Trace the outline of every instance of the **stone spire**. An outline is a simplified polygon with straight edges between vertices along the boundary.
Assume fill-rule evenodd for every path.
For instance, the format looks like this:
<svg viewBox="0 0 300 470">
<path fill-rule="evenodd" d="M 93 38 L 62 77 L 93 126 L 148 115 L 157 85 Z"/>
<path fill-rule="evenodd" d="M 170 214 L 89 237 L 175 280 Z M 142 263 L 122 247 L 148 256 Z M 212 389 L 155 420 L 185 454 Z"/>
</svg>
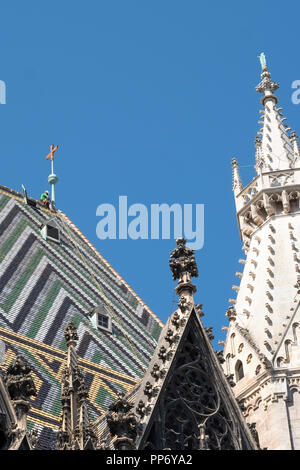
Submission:
<svg viewBox="0 0 300 470">
<path fill-rule="evenodd" d="M 262 126 L 258 134 L 261 141 L 261 159 L 263 171 L 272 171 L 291 168 L 293 165 L 293 150 L 288 133 L 290 129 L 283 123 L 286 119 L 281 112 L 282 108 L 277 108 L 278 98 L 273 93 L 279 88 L 279 84 L 271 80 L 271 75 L 269 71 L 264 57 L 262 64 L 261 82 L 256 86 L 256 91 L 263 95 L 261 102 L 265 109 L 261 113 L 261 119 L 259 122 Z"/>
<path fill-rule="evenodd" d="M 68 348 L 67 359 L 67 363 L 62 375 L 62 390 L 61 394 L 62 412 L 60 429 L 58 435 L 57 446 L 58 450 L 80 450 L 95 449 L 97 445 L 97 439 L 93 431 L 89 420 L 87 400 L 88 394 L 83 375 L 78 363 L 77 353 L 75 348 L 77 343 L 78 337 L 75 325 L 71 322 L 67 326 L 65 330 L 65 338 Z"/>
<path fill-rule="evenodd" d="M 232 162 L 233 181 L 233 190 L 235 195 L 239 194 L 242 191 L 243 187 L 239 171 L 237 159 L 233 157 Z"/>
<path fill-rule="evenodd" d="M 291 134 L 290 140 L 293 146 L 294 154 L 294 165 L 295 167 L 299 167 L 300 165 L 300 154 L 298 141 L 298 137 L 295 131 L 292 131 Z"/>
<path fill-rule="evenodd" d="M 297 410 L 300 401 L 293 393 L 293 385 L 298 379 L 300 326 L 300 298 L 297 285 L 300 272 L 300 163 L 298 142 L 295 131 L 288 135 L 289 130 L 283 123 L 281 108 L 276 108 L 278 99 L 274 94 L 280 85 L 273 82 L 263 53 L 261 57 L 262 70 L 261 81 L 257 87 L 257 91 L 262 94 L 262 128 L 255 140 L 257 176 L 235 196 L 237 218 L 246 258 L 240 261 L 244 266 L 243 272 L 237 273 L 241 284 L 231 286 L 236 292 L 236 299 L 229 299 L 235 305 L 226 312 L 229 322 L 224 349 L 224 370 L 227 375 L 234 375 L 235 386 L 234 391 L 238 400 L 243 400 L 245 407 L 245 415 L 250 425 L 256 421 L 260 444 L 271 449 L 300 449 L 300 427 L 297 420 Z"/>
</svg>

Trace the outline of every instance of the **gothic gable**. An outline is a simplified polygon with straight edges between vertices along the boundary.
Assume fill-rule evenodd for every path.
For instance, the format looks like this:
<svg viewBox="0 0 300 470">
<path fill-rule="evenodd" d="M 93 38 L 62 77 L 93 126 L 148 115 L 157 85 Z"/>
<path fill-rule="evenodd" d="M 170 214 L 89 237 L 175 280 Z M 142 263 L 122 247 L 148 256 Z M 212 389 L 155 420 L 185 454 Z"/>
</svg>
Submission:
<svg viewBox="0 0 300 470">
<path fill-rule="evenodd" d="M 234 396 L 211 346 L 195 307 L 186 315 L 180 309 L 174 313 L 163 331 L 155 354 L 137 395 L 135 412 L 141 416 L 142 431 L 138 441 L 138 449 L 172 449 L 176 450 L 191 449 L 210 449 L 214 450 L 241 449 L 254 449 L 255 445 Z M 176 347 L 167 341 L 170 336 L 170 326 L 175 324 L 179 326 L 174 328 L 173 337 L 177 336 Z M 165 349 L 165 355 L 161 354 Z"/>
</svg>

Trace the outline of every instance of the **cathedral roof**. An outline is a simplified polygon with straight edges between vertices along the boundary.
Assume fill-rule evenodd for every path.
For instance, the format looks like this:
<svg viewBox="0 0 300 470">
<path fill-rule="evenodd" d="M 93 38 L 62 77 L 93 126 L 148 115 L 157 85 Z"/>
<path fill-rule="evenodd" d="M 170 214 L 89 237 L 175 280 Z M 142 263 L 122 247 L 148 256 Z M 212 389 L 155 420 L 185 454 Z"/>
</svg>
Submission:
<svg viewBox="0 0 300 470">
<path fill-rule="evenodd" d="M 41 434 L 41 441 L 45 447 L 53 445 L 60 414 L 60 387 L 59 380 L 66 354 L 63 332 L 67 324 L 72 321 L 78 329 L 78 352 L 85 370 L 90 393 L 91 415 L 92 420 L 104 412 L 120 391 L 128 392 L 143 375 L 152 356 L 163 324 L 122 278 L 97 251 L 61 210 L 54 213 L 39 206 L 38 201 L 28 198 L 26 205 L 22 194 L 0 185 L 0 220 L 1 224 L 0 253 L 1 266 L 0 277 L 0 336 L 6 345 L 6 367 L 21 351 L 31 366 L 37 383 L 38 392 L 32 403 L 28 418 L 29 426 L 38 429 Z M 101 306 L 106 306 L 112 329 L 98 328 L 94 312 Z M 59 230 L 59 240 L 55 240 L 56 232 L 49 232 L 54 238 L 48 237 L 43 229 L 47 224 Z"/>
</svg>

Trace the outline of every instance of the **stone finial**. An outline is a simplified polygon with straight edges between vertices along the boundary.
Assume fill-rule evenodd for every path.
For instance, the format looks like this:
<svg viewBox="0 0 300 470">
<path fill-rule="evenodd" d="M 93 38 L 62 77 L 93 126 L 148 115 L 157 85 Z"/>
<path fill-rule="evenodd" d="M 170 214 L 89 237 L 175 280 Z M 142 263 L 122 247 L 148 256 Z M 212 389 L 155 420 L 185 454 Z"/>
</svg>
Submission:
<svg viewBox="0 0 300 470">
<path fill-rule="evenodd" d="M 7 370 L 7 376 L 6 385 L 10 396 L 14 404 L 17 414 L 18 415 L 22 414 L 27 413 L 30 407 L 28 400 L 30 396 L 36 396 L 36 388 L 33 380 L 30 374 L 32 370 L 27 364 L 22 356 L 18 355 L 14 364 L 10 365 Z"/>
<path fill-rule="evenodd" d="M 186 246 L 186 238 L 180 238 L 176 240 L 177 246 L 170 254 L 169 265 L 172 272 L 173 279 L 176 280 L 178 279 L 178 285 L 175 289 L 176 293 L 181 296 L 186 296 L 187 301 L 194 303 L 193 300 L 193 295 L 196 291 L 196 287 L 191 283 L 191 277 L 198 277 L 198 271 L 196 261 L 194 255 L 194 251 Z"/>
<path fill-rule="evenodd" d="M 184 275 L 188 274 L 190 278 L 191 277 L 198 277 L 198 271 L 195 258 L 194 257 L 194 251 L 186 246 L 186 238 L 180 238 L 176 240 L 177 247 L 171 252 L 170 256 L 169 265 L 172 272 L 173 278 L 175 280 L 179 279 L 179 282 L 182 282 Z"/>
<path fill-rule="evenodd" d="M 261 81 L 258 85 L 257 84 L 256 91 L 265 95 L 266 96 L 271 96 L 273 95 L 271 94 L 279 88 L 279 84 L 277 82 L 273 82 L 271 79 L 271 75 L 267 68 L 265 68 L 262 72 L 261 77 Z"/>
<path fill-rule="evenodd" d="M 77 329 L 76 328 L 73 322 L 69 322 L 64 332 L 64 334 L 67 346 L 70 347 L 71 345 L 75 347 L 77 343 L 78 339 Z"/>
<path fill-rule="evenodd" d="M 236 158 L 233 158 L 231 164 L 232 162 L 232 168 L 233 186 L 233 190 L 237 195 L 241 190 L 242 192 L 243 187 L 240 175 L 238 166 L 238 162 Z"/>
<path fill-rule="evenodd" d="M 115 443 L 115 448 L 118 450 L 126 450 L 135 449 L 135 441 L 137 436 L 139 424 L 135 415 L 131 410 L 135 406 L 125 398 L 125 394 L 122 392 L 118 393 L 118 397 L 116 401 L 110 405 L 109 410 L 107 417 L 107 422 L 110 432 L 113 436 L 117 436 Z"/>
</svg>

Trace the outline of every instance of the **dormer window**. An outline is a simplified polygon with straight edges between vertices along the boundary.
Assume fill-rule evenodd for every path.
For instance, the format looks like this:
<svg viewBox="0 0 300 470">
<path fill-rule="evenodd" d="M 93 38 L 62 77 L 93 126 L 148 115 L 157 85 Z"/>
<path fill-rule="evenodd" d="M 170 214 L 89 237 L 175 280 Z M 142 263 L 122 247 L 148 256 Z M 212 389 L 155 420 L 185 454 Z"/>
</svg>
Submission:
<svg viewBox="0 0 300 470">
<path fill-rule="evenodd" d="M 60 231 L 55 220 L 51 219 L 52 220 L 47 221 L 45 225 L 42 226 L 41 230 L 41 234 L 45 240 L 53 241 L 54 242 L 59 244 L 60 242 Z"/>
<path fill-rule="evenodd" d="M 110 332 L 112 332 L 111 315 L 108 308 L 104 305 L 103 304 L 99 306 L 94 308 L 89 314 L 91 321 L 96 328 Z"/>
<path fill-rule="evenodd" d="M 98 326 L 101 328 L 108 329 L 109 325 L 109 317 L 107 315 L 103 315 L 99 313 L 98 313 L 97 317 L 98 322 Z"/>
</svg>

